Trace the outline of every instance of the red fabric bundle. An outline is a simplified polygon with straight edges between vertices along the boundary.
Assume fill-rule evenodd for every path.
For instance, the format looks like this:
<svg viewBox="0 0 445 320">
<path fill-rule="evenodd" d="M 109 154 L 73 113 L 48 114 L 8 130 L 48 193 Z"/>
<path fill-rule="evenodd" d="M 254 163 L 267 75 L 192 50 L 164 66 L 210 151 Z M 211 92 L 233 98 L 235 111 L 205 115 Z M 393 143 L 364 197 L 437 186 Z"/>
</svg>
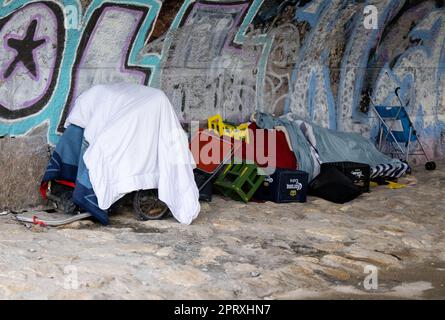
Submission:
<svg viewBox="0 0 445 320">
<path fill-rule="evenodd" d="M 223 160 L 227 158 L 233 148 L 233 153 L 231 157 L 231 161 L 238 161 L 243 160 L 257 165 L 262 168 L 298 169 L 298 165 L 294 154 L 289 146 L 284 132 L 277 130 L 259 129 L 254 122 L 249 127 L 249 143 L 231 138 L 218 136 L 216 133 L 201 129 L 191 138 L 190 148 L 198 168 L 209 173 L 213 172 Z"/>
<path fill-rule="evenodd" d="M 286 169 L 290 169 L 294 170 L 299 168 L 297 162 L 294 152 L 290 148 L 287 141 L 285 133 L 283 131 L 275 130 L 261 129 L 257 127 L 256 123 L 252 123 L 249 127 L 249 143 L 242 143 L 242 159 L 245 160 L 254 161 L 258 166 L 263 168 L 268 167 Z M 237 156 L 239 153 L 239 148 L 234 155 Z"/>
</svg>

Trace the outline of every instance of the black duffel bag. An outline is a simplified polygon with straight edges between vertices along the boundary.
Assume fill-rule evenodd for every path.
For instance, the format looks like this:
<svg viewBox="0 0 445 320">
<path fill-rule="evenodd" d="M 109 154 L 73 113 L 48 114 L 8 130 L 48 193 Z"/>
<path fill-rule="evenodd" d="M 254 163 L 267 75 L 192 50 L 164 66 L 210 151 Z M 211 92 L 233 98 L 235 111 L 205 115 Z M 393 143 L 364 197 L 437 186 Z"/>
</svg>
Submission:
<svg viewBox="0 0 445 320">
<path fill-rule="evenodd" d="M 350 201 L 362 194 L 361 189 L 354 184 L 345 174 L 335 167 L 331 166 L 327 167 L 322 166 L 320 174 L 309 184 L 309 195 L 315 196 L 336 203 L 342 204 Z"/>
</svg>

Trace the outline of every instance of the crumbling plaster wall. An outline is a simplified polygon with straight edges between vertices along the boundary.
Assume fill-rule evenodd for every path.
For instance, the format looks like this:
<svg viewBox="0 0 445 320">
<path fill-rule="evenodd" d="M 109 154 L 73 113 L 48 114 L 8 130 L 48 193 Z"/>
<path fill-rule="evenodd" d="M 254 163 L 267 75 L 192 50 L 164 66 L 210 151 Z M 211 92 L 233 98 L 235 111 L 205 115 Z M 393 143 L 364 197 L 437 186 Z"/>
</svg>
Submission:
<svg viewBox="0 0 445 320">
<path fill-rule="evenodd" d="M 128 81 L 162 88 L 171 99 L 181 121 L 202 120 L 219 112 L 230 121 L 244 121 L 256 110 L 280 114 L 294 112 L 321 125 L 334 129 L 359 132 L 372 138 L 376 131 L 376 122 L 364 94 L 371 89 L 373 99 L 380 103 L 395 103 L 394 88 L 400 86 L 402 98 L 428 147 L 428 154 L 438 159 L 445 155 L 444 47 L 445 13 L 441 1 L 378 0 L 358 1 L 334 0 L 291 1 L 271 0 L 208 1 L 190 0 L 50 0 L 44 1 L 0 0 L 0 136 L 13 137 L 0 139 L 2 173 L 14 167 L 16 162 L 5 146 L 15 142 L 18 149 L 34 148 L 34 142 L 28 142 L 28 133 L 45 123 L 46 142 L 54 146 L 63 130 L 63 123 L 76 97 L 94 84 L 121 81 Z M 378 10 L 378 29 L 366 29 L 363 22 L 366 17 L 364 7 L 373 4 Z M 0 207 L 10 193 L 7 186 L 0 188 Z M 19 46 L 24 38 L 31 46 Z M 16 152 L 17 157 L 23 157 L 27 152 Z M 32 180 L 40 179 L 37 175 L 28 178 Z"/>
<path fill-rule="evenodd" d="M 48 129 L 46 123 L 34 129 L 25 136 L 16 138 L 12 137 L 7 137 L 0 139 L 0 165 L 1 169 L 0 174 L 1 183 L 0 188 L 0 211 L 6 209 L 19 211 L 25 208 L 40 206 L 45 206 L 46 202 L 40 196 L 38 192 L 41 179 L 50 157 L 50 152 L 46 135 Z"/>
</svg>

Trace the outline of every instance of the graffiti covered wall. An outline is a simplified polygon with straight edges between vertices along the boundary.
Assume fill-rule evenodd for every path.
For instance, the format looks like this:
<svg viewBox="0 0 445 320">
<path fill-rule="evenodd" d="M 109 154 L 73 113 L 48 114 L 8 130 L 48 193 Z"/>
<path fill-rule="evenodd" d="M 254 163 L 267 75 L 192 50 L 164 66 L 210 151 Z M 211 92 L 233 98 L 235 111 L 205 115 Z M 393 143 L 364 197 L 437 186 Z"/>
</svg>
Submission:
<svg viewBox="0 0 445 320">
<path fill-rule="evenodd" d="M 401 94 L 411 116 L 428 146 L 428 153 L 437 158 L 445 155 L 444 59 L 445 11 L 441 1 L 378 0 L 358 1 L 334 0 L 295 1 L 291 0 L 236 0 L 232 1 L 172 0 L 93 0 L 87 1 L 65 0 L 30 1 L 22 0 L 0 0 L 0 136 L 22 136 L 44 123 L 47 127 L 48 142 L 55 144 L 63 128 L 64 121 L 77 96 L 93 84 L 126 81 L 159 87 L 167 93 L 182 121 L 201 120 L 220 112 L 229 121 L 245 121 L 255 109 L 278 114 L 293 112 L 326 127 L 346 131 L 354 131 L 370 137 L 375 135 L 376 122 L 365 94 L 371 90 L 374 101 L 384 104 L 396 104 L 394 89 L 401 86 Z"/>
</svg>

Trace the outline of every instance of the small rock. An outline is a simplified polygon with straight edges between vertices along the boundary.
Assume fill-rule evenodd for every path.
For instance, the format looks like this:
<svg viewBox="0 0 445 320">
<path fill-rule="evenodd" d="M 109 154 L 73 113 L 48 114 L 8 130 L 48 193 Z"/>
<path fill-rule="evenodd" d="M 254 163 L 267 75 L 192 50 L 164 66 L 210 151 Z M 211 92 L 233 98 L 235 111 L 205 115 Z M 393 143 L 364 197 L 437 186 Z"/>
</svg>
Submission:
<svg viewBox="0 0 445 320">
<path fill-rule="evenodd" d="M 170 255 L 172 253 L 173 249 L 172 247 L 164 247 L 160 249 L 156 252 L 156 255 L 162 257 L 166 257 Z"/>
<path fill-rule="evenodd" d="M 46 232 L 46 227 L 45 227 L 38 225 L 30 225 L 32 226 L 28 227 L 30 231 L 37 233 L 41 233 Z"/>
<path fill-rule="evenodd" d="M 404 237 L 403 239 L 402 237 L 402 242 L 406 245 L 413 248 L 418 249 L 422 249 L 424 246 L 421 241 L 417 240 L 418 239 L 408 237 Z"/>
<path fill-rule="evenodd" d="M 259 277 L 261 274 L 262 273 L 256 272 L 250 272 L 250 276 L 253 277 Z"/>
<path fill-rule="evenodd" d="M 211 211 L 211 207 L 209 203 L 205 202 L 201 202 L 200 204 L 201 208 L 201 212 L 209 212 Z"/>
<path fill-rule="evenodd" d="M 350 275 L 348 272 L 338 269 L 334 268 L 323 268 L 322 272 L 327 275 L 340 281 L 345 281 L 349 280 L 351 276 Z"/>
<path fill-rule="evenodd" d="M 29 249 L 28 250 L 28 251 L 33 253 L 37 251 L 36 250 L 32 248 L 31 248 Z"/>
<path fill-rule="evenodd" d="M 347 258 L 374 263 L 385 266 L 396 266 L 400 264 L 397 258 L 389 254 L 384 253 L 366 249 L 361 247 L 355 244 L 345 249 L 345 257 Z"/>
</svg>

